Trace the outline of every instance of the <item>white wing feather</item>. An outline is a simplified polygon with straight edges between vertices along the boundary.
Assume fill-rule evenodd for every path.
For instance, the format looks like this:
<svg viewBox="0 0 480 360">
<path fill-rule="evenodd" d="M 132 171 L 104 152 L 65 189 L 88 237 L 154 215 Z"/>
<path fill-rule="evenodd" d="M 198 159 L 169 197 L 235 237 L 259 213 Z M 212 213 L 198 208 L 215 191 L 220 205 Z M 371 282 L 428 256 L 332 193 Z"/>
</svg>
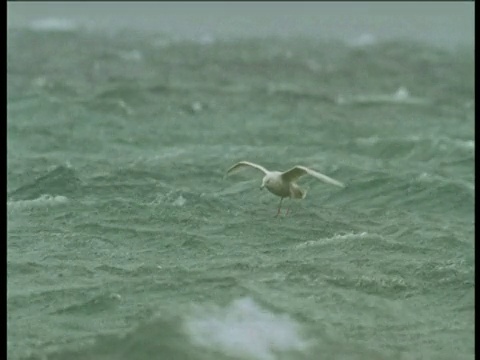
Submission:
<svg viewBox="0 0 480 360">
<path fill-rule="evenodd" d="M 251 162 L 245 161 L 240 161 L 227 170 L 227 175 L 237 172 L 237 171 L 245 168 L 246 167 L 250 167 L 259 170 L 265 174 L 265 175 L 269 173 L 270 172 L 260 165 Z"/>
<path fill-rule="evenodd" d="M 306 174 L 310 175 L 326 183 L 337 186 L 342 187 L 346 186 L 342 183 L 325 175 L 313 170 L 303 166 L 298 165 L 283 173 L 282 172 L 282 176 L 285 180 L 289 181 L 293 181 L 298 178 Z"/>
</svg>

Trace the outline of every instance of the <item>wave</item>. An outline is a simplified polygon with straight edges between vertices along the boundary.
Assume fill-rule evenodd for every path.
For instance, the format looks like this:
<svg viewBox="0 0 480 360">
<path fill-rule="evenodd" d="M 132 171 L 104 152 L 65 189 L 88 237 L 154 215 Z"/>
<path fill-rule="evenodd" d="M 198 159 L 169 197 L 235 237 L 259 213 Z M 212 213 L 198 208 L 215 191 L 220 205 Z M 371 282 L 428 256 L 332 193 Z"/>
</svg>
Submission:
<svg viewBox="0 0 480 360">
<path fill-rule="evenodd" d="M 64 307 L 58 310 L 53 311 L 52 314 L 90 314 L 98 312 L 103 312 L 115 308 L 122 299 L 120 295 L 116 293 L 112 293 L 110 294 L 103 294 L 95 296 L 92 298 L 77 302 L 73 304 Z"/>
<path fill-rule="evenodd" d="M 357 152 L 372 151 L 378 157 L 405 157 L 411 159 L 417 159 L 436 158 L 441 153 L 446 153 L 458 156 L 469 156 L 473 159 L 475 147 L 475 141 L 468 139 L 451 138 L 439 136 L 431 137 L 414 136 L 402 137 L 386 137 L 370 136 L 372 137 L 357 138 L 345 145 L 353 146 Z"/>
<path fill-rule="evenodd" d="M 240 358 L 264 360 L 272 360 L 276 358 L 275 353 L 291 351 L 303 351 L 307 345 L 306 341 L 301 337 L 299 325 L 285 315 L 276 315 L 260 307 L 250 298 L 237 299 L 225 308 L 215 307 L 211 309 L 198 309 L 196 314 L 187 319 L 184 326 L 193 343 L 199 346 L 218 350 L 228 355 Z"/>
<path fill-rule="evenodd" d="M 275 313 L 260 306 L 249 297 L 236 299 L 226 306 L 197 306 L 194 310 L 182 315 L 168 315 L 168 313 L 150 313 L 155 319 L 140 325 L 123 335 L 113 334 L 95 336 L 93 345 L 91 339 L 85 339 L 60 346 L 50 345 L 48 353 L 37 350 L 35 354 L 21 358 L 25 360 L 37 360 L 41 359 L 56 360 L 70 359 L 85 360 L 134 359 L 150 359 L 154 358 L 188 360 L 281 360 L 345 359 L 370 360 L 403 359 L 400 353 L 384 350 L 380 353 L 354 341 L 348 341 L 340 336 L 336 338 L 327 331 L 320 334 L 314 340 L 306 338 L 305 331 L 297 322 L 288 316 Z M 99 311 L 104 307 L 114 306 L 121 299 L 116 293 L 97 297 L 86 303 L 64 309 L 68 313 L 81 313 L 92 305 Z"/>
<path fill-rule="evenodd" d="M 77 30 L 79 27 L 77 23 L 72 20 L 65 18 L 56 18 L 50 17 L 52 18 L 44 18 L 35 20 L 30 23 L 28 27 L 32 30 L 42 32 L 50 31 L 61 32 L 71 32 Z"/>
<path fill-rule="evenodd" d="M 296 245 L 297 248 L 304 248 L 309 247 L 320 246 L 332 243 L 338 244 L 339 241 L 353 241 L 363 239 L 370 235 L 366 232 L 359 232 L 361 233 L 349 232 L 351 233 L 340 234 L 336 234 L 332 237 L 324 238 L 316 240 L 310 240 Z"/>
<path fill-rule="evenodd" d="M 148 324 L 142 324 L 132 331 L 122 336 L 113 335 L 107 336 L 98 336 L 94 345 L 80 350 L 68 345 L 66 349 L 41 356 L 33 355 L 27 359 L 47 358 L 51 360 L 71 358 L 80 359 L 114 359 L 155 358 L 159 356 L 166 359 L 200 360 L 204 359 L 255 360 L 304 359 L 307 343 L 300 333 L 300 327 L 294 320 L 285 315 L 278 315 L 261 307 L 250 298 L 240 298 L 225 307 L 209 306 L 198 306 L 191 313 L 181 316 L 159 316 Z M 64 309 L 59 313 L 82 313 L 92 307 L 98 312 L 115 305 L 121 299 L 118 294 L 110 294 L 92 299 Z"/>
<path fill-rule="evenodd" d="M 401 86 L 397 91 L 392 94 L 370 94 L 350 96 L 339 95 L 336 99 L 336 105 L 370 105 L 393 104 L 416 105 L 426 105 L 431 103 L 430 99 L 411 96 L 409 92 L 406 87 Z"/>
<path fill-rule="evenodd" d="M 31 200 L 27 200 L 7 201 L 7 209 L 23 209 L 34 208 L 47 207 L 59 205 L 67 203 L 70 200 L 66 197 L 60 195 L 54 196 L 46 194 L 44 194 L 39 197 L 35 199 Z"/>
<path fill-rule="evenodd" d="M 58 196 L 71 196 L 77 193 L 80 189 L 83 183 L 77 175 L 75 170 L 68 166 L 58 166 L 43 176 L 39 177 L 31 183 L 20 187 L 9 194 L 10 199 L 15 200 L 32 200 L 41 198 L 43 200 L 52 200 L 47 196 L 51 196 L 55 198 Z"/>
</svg>

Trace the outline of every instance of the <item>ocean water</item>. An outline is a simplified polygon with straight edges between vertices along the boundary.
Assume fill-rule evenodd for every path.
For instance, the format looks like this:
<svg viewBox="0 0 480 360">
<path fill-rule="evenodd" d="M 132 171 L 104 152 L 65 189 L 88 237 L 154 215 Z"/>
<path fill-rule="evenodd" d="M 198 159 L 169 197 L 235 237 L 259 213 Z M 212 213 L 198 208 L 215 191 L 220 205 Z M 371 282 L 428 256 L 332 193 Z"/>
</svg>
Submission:
<svg viewBox="0 0 480 360">
<path fill-rule="evenodd" d="M 217 39 L 211 35 L 187 40 L 151 32 L 131 31 L 91 31 L 65 21 L 48 20 L 8 31 L 7 58 L 7 311 L 7 350 L 9 359 L 241 359 L 248 360 L 331 359 L 474 359 L 474 65 L 473 48 L 446 49 L 410 40 L 377 41 L 373 36 L 362 36 L 350 42 L 272 37 Z M 303 201 L 285 199 L 282 215 L 275 218 L 279 198 L 260 189 L 261 175 L 253 170 L 225 178 L 225 171 L 239 160 L 251 160 L 273 170 L 284 170 L 301 163 L 347 184 L 343 190 L 304 176 L 298 183 L 309 191 Z"/>
</svg>

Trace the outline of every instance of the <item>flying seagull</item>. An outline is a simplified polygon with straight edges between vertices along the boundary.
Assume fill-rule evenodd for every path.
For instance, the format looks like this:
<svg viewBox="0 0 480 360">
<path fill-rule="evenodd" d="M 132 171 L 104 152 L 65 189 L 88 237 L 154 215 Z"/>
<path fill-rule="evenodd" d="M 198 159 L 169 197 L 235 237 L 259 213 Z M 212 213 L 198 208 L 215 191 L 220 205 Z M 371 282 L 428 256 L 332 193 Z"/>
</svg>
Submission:
<svg viewBox="0 0 480 360">
<path fill-rule="evenodd" d="M 231 174 L 246 167 L 251 167 L 261 171 L 264 175 L 260 189 L 266 188 L 272 193 L 281 197 L 276 216 L 280 214 L 282 202 L 284 198 L 303 199 L 306 195 L 306 190 L 301 189 L 295 182 L 295 180 L 304 175 L 310 175 L 318 179 L 330 184 L 341 187 L 346 187 L 342 183 L 327 176 L 301 165 L 297 165 L 285 172 L 273 171 L 269 171 L 262 166 L 248 161 L 240 161 L 227 170 L 227 175 Z M 287 215 L 289 210 L 287 209 Z"/>
</svg>

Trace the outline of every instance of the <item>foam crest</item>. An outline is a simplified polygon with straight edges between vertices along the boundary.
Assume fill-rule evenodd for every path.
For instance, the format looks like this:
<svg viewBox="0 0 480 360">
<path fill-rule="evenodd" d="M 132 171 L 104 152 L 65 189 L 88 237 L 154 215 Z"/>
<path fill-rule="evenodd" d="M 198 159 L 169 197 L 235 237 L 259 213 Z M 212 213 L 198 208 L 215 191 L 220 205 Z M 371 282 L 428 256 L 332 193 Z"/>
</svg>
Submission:
<svg viewBox="0 0 480 360">
<path fill-rule="evenodd" d="M 37 208 L 56 205 L 65 203 L 68 201 L 67 197 L 59 195 L 60 196 L 52 196 L 47 194 L 43 194 L 38 198 L 30 200 L 26 200 L 8 201 L 7 204 L 7 208 L 12 209 Z"/>
<path fill-rule="evenodd" d="M 198 309 L 194 316 L 187 319 L 185 323 L 185 330 L 195 345 L 206 347 L 222 352 L 229 356 L 246 359 L 271 360 L 277 359 L 277 354 L 281 352 L 298 351 L 305 349 L 306 343 L 299 334 L 299 327 L 297 323 L 285 315 L 278 315 L 261 308 L 251 298 L 242 298 L 234 301 L 228 306 L 224 308 L 217 307 L 206 309 Z"/>
<path fill-rule="evenodd" d="M 32 21 L 30 25 L 30 29 L 37 31 L 60 31 L 64 32 L 77 30 L 78 26 L 75 22 L 69 19 L 63 18 L 55 18 L 43 18 Z"/>
<path fill-rule="evenodd" d="M 365 232 L 356 233 L 351 231 L 350 233 L 340 234 L 336 234 L 331 237 L 318 239 L 319 240 L 310 240 L 296 245 L 297 248 L 303 248 L 307 247 L 318 246 L 328 244 L 334 242 L 354 240 L 366 238 L 368 236 L 373 236 Z"/>
</svg>

